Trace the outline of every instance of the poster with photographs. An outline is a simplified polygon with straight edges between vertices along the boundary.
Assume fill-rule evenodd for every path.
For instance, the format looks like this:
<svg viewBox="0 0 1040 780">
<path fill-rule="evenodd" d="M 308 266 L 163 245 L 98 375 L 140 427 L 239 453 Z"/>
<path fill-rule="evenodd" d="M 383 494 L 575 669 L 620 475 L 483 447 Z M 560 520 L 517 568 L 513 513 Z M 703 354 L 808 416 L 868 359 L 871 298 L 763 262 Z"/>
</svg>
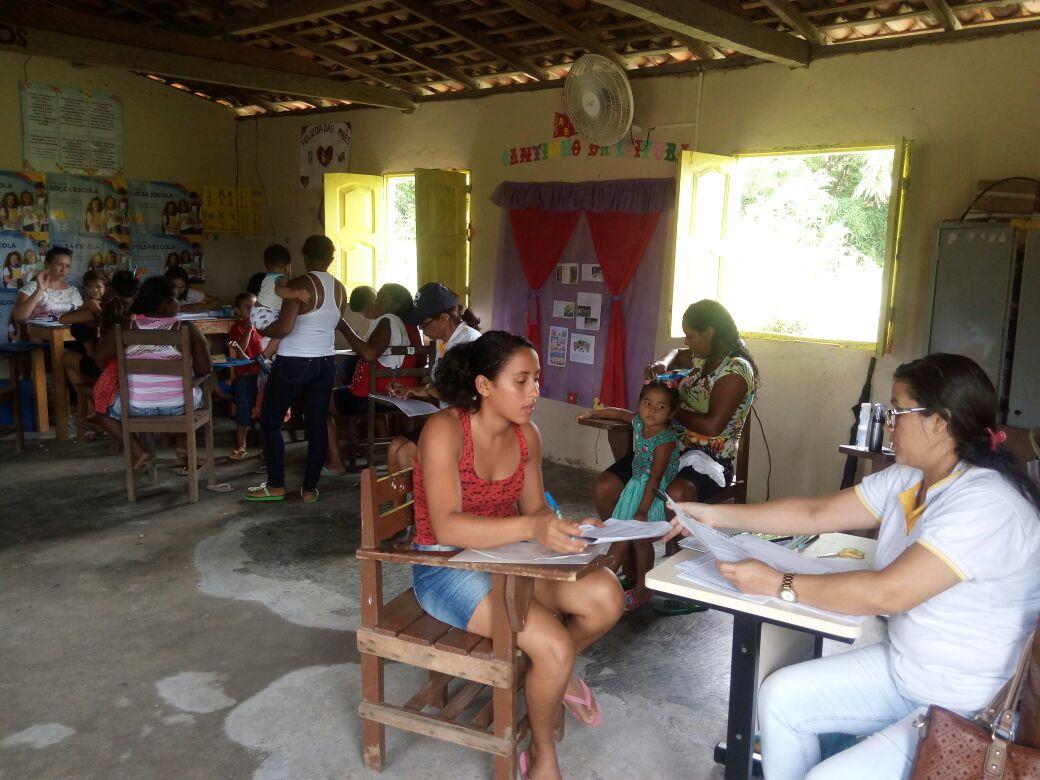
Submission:
<svg viewBox="0 0 1040 780">
<path fill-rule="evenodd" d="M 120 197 L 126 198 L 125 182 L 91 177 L 62 174 L 52 174 L 47 180 L 47 199 L 50 227 L 52 233 L 68 236 L 80 233 L 102 235 L 110 233 L 123 235 L 127 234 L 127 223 L 126 212 L 120 209 Z"/>
<path fill-rule="evenodd" d="M 597 264 L 581 264 L 581 280 L 584 282 L 604 282 L 602 267 Z"/>
<path fill-rule="evenodd" d="M 591 335 L 575 333 L 570 334 L 570 341 L 569 358 L 572 362 L 591 365 L 594 364 L 595 359 L 596 337 Z"/>
<path fill-rule="evenodd" d="M 566 301 L 554 300 L 553 314 L 554 318 L 564 318 L 573 319 L 575 315 L 575 305 L 573 301 Z"/>
<path fill-rule="evenodd" d="M 117 95 L 42 84 L 22 83 L 21 91 L 23 159 L 27 170 L 106 176 L 119 176 L 123 167 L 123 127 L 122 102 Z"/>
<path fill-rule="evenodd" d="M 129 185 L 130 232 L 136 236 L 157 236 L 202 235 L 203 227 L 201 187 L 169 182 L 151 182 L 132 180 Z"/>
<path fill-rule="evenodd" d="M 12 317 L 13 309 L 17 302 L 18 296 L 17 290 L 11 289 L 0 288 L 0 342 L 13 342 L 19 340 L 17 326 L 12 323 Z"/>
<path fill-rule="evenodd" d="M 565 327 L 554 326 L 550 326 L 549 331 L 549 343 L 548 362 L 550 366 L 563 367 L 567 366 L 568 340 L 569 329 Z"/>
<path fill-rule="evenodd" d="M 600 326 L 602 305 L 602 295 L 598 293 L 578 292 L 575 311 L 577 329 L 586 330 L 599 330 Z"/>
<path fill-rule="evenodd" d="M 49 230 L 47 203 L 48 199 L 46 176 L 40 173 L 33 173 L 0 171 L 0 230 L 7 232 L 46 234 Z"/>
<path fill-rule="evenodd" d="M 4 289 L 18 290 L 34 278 L 42 268 L 44 255 L 48 247 L 48 241 L 39 234 L 31 233 L 12 233 L 0 233 L 0 257 L 3 261 L 2 284 Z"/>
<path fill-rule="evenodd" d="M 574 263 L 561 263 L 556 268 L 556 281 L 561 284 L 572 285 L 578 284 L 579 278 L 579 265 Z"/>
<path fill-rule="evenodd" d="M 110 274 L 116 270 L 113 266 L 118 262 L 118 243 L 105 241 L 107 237 L 81 232 L 60 233 L 56 232 L 51 235 L 53 245 L 67 248 L 73 255 L 68 280 L 77 286 L 81 284 L 83 275 L 90 267 Z M 109 248 L 115 250 L 110 261 L 107 255 Z"/>
<path fill-rule="evenodd" d="M 203 265 L 202 253 L 196 242 L 184 237 L 156 235 L 152 236 L 135 236 L 129 245 L 133 264 L 139 275 L 145 277 L 164 274 L 169 267 L 184 266 L 190 277 L 195 276 L 195 271 Z"/>
</svg>

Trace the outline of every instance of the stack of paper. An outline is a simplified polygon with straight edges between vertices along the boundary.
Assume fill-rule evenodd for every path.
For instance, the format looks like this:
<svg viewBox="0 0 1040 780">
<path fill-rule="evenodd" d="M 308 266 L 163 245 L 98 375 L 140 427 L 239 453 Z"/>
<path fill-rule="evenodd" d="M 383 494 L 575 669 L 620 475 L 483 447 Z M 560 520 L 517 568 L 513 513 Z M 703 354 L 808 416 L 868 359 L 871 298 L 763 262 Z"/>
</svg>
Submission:
<svg viewBox="0 0 1040 780">
<path fill-rule="evenodd" d="M 431 403 L 421 400 L 400 398 L 384 394 L 371 393 L 371 398 L 394 406 L 401 411 L 408 417 L 416 417 L 429 415 L 439 411 L 439 407 Z"/>
<path fill-rule="evenodd" d="M 586 540 L 607 543 L 660 538 L 670 531 L 672 527 L 670 523 L 666 521 L 647 522 L 634 520 L 621 520 L 612 518 L 605 521 L 603 526 L 581 525 L 581 533 Z"/>
<path fill-rule="evenodd" d="M 465 562 L 500 563 L 543 564 L 545 565 L 578 564 L 590 562 L 600 555 L 606 553 L 608 548 L 607 544 L 591 545 L 586 548 L 585 552 L 577 554 L 564 554 L 551 551 L 538 542 L 531 540 L 479 550 L 475 549 L 467 549 L 452 557 L 451 560 Z"/>
</svg>

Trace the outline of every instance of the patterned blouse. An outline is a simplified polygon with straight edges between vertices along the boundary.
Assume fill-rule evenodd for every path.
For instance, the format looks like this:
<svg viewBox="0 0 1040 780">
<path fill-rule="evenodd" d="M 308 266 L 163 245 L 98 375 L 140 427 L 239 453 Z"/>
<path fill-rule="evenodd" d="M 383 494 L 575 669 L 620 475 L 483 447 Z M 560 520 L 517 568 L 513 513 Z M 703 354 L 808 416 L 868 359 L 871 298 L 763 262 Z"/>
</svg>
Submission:
<svg viewBox="0 0 1040 780">
<path fill-rule="evenodd" d="M 708 374 L 702 374 L 705 360 L 695 360 L 691 374 L 680 382 L 679 391 L 682 408 L 699 413 L 707 413 L 709 409 L 709 399 L 714 386 L 720 379 L 731 374 L 739 375 L 746 382 L 747 392 L 743 400 L 718 436 L 706 436 L 687 429 L 682 432 L 682 449 L 698 448 L 706 451 L 717 459 L 733 459 L 736 455 L 736 447 L 739 436 L 757 394 L 758 382 L 751 364 L 743 357 L 727 356 L 714 371 Z"/>
</svg>

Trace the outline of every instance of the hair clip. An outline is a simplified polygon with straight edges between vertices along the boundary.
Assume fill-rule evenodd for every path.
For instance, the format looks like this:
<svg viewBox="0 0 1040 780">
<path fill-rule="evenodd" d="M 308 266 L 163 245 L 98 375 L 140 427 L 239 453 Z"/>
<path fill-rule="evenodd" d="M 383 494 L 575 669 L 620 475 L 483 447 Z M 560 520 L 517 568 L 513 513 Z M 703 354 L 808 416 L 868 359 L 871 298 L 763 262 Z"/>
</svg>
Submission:
<svg viewBox="0 0 1040 780">
<path fill-rule="evenodd" d="M 990 448 L 992 452 L 997 452 L 998 445 L 1003 444 L 1007 441 L 1007 434 L 1002 430 L 996 432 L 987 426 L 986 431 L 989 436 L 990 444 Z"/>
</svg>

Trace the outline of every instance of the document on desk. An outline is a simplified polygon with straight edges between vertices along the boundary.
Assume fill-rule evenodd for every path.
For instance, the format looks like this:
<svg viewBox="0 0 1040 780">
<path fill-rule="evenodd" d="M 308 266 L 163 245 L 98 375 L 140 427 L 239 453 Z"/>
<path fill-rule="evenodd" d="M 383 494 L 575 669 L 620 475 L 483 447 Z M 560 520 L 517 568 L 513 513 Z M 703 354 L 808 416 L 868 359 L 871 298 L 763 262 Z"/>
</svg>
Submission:
<svg viewBox="0 0 1040 780">
<path fill-rule="evenodd" d="M 584 525 L 580 526 L 582 535 L 588 539 L 593 539 L 602 543 L 610 543 L 646 539 L 650 540 L 660 538 L 671 530 L 671 524 L 666 521 L 649 522 L 634 520 L 623 520 L 612 518 L 605 521 L 603 526 Z"/>
<path fill-rule="evenodd" d="M 589 545 L 584 553 L 568 554 L 554 552 L 538 542 L 529 540 L 492 548 L 480 549 L 466 549 L 451 558 L 452 561 L 468 562 L 555 565 L 588 563 L 608 550 L 608 544 Z"/>
<path fill-rule="evenodd" d="M 733 542 L 733 538 L 715 529 L 709 527 L 693 519 L 675 503 L 669 502 L 669 508 L 675 512 L 676 517 L 685 528 L 689 530 L 700 546 L 720 560 L 728 562 L 734 562 L 751 557 L 737 545 Z"/>
<path fill-rule="evenodd" d="M 218 319 L 233 319 L 224 315 L 222 311 L 218 310 L 212 311 L 186 312 L 178 312 L 177 319 L 183 321 L 192 321 Z"/>
<path fill-rule="evenodd" d="M 56 328 L 63 327 L 56 317 L 50 316 L 43 316 L 45 317 L 30 318 L 26 320 L 26 324 L 33 325 Z"/>
<path fill-rule="evenodd" d="M 371 393 L 371 398 L 394 406 L 401 411 L 408 417 L 416 417 L 427 416 L 439 411 L 439 407 L 429 402 L 413 399 L 409 399 L 399 398 L 384 394 Z"/>
</svg>

